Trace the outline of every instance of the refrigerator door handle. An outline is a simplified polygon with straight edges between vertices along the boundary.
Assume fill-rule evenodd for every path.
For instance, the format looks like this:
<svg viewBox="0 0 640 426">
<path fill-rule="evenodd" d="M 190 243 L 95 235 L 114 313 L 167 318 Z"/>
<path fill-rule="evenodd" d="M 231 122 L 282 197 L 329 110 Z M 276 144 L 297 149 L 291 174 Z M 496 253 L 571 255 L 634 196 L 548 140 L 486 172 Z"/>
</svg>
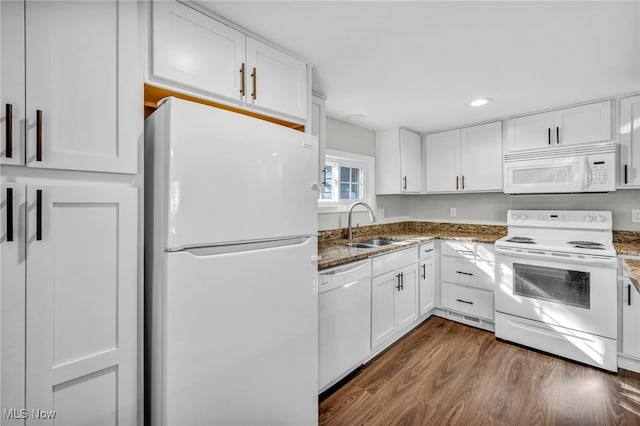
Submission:
<svg viewBox="0 0 640 426">
<path fill-rule="evenodd" d="M 199 247 L 184 248 L 179 250 L 167 251 L 170 252 L 178 252 L 182 251 L 187 252 L 195 256 L 207 256 L 223 254 L 238 253 L 257 250 L 262 250 L 299 245 L 303 245 L 309 242 L 312 236 L 300 236 L 298 237 L 291 237 L 275 239 L 240 242 L 236 242 Z"/>
</svg>

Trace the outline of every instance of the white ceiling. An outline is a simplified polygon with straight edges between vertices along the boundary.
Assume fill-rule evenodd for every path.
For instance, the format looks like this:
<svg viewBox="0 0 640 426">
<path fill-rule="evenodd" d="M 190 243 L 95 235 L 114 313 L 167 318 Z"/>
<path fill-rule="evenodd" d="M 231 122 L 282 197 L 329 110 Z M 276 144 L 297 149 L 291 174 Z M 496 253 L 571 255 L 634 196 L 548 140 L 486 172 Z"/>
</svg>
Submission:
<svg viewBox="0 0 640 426">
<path fill-rule="evenodd" d="M 353 113 L 363 113 L 367 118 L 358 125 L 376 130 L 402 126 L 422 132 L 447 128 L 617 95 L 640 91 L 640 1 L 505 2 L 347 1 L 197 1 L 200 5 L 236 24 L 290 51 L 314 66 L 313 90 L 326 96 L 328 114 L 339 119 Z M 469 102 L 478 97 L 490 97 L 495 100 L 484 107 L 470 108 Z"/>
</svg>

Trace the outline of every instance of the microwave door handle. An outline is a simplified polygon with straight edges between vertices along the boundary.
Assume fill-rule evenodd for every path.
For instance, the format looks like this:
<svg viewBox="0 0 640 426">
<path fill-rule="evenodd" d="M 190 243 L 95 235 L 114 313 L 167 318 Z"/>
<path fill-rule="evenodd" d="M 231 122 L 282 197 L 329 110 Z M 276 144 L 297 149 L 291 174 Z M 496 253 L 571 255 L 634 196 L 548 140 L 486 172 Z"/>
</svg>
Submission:
<svg viewBox="0 0 640 426">
<path fill-rule="evenodd" d="M 590 180 L 590 174 L 589 161 L 588 156 L 584 156 L 584 165 L 583 186 L 582 190 L 587 190 L 589 186 Z"/>
</svg>

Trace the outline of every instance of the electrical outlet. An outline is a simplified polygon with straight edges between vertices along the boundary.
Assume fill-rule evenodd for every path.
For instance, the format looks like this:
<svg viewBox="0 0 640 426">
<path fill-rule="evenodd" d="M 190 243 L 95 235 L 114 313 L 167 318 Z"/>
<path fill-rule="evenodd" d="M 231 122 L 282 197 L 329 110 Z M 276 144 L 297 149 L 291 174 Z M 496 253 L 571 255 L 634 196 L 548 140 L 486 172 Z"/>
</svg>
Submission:
<svg viewBox="0 0 640 426">
<path fill-rule="evenodd" d="M 456 213 L 456 208 L 450 208 L 450 217 L 456 217 L 457 211 Z"/>
<path fill-rule="evenodd" d="M 640 209 L 632 209 L 632 222 L 640 222 Z"/>
<path fill-rule="evenodd" d="M 377 212 L 377 218 L 380 219 L 384 218 L 385 211 L 383 210 L 385 209 L 378 209 Z"/>
</svg>

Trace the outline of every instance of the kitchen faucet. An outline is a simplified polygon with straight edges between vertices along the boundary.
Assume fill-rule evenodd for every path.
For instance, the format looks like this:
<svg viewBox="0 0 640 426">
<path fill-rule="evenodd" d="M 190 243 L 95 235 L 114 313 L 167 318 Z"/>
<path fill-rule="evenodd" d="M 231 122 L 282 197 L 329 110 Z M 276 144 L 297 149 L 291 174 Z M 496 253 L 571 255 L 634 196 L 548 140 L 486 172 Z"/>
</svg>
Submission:
<svg viewBox="0 0 640 426">
<path fill-rule="evenodd" d="M 370 220 L 375 223 L 377 219 L 370 205 L 363 201 L 359 201 L 354 203 L 349 207 L 348 216 L 348 240 L 351 241 L 352 239 L 352 212 L 354 208 L 358 205 L 362 205 L 368 209 L 369 211 Z"/>
</svg>

